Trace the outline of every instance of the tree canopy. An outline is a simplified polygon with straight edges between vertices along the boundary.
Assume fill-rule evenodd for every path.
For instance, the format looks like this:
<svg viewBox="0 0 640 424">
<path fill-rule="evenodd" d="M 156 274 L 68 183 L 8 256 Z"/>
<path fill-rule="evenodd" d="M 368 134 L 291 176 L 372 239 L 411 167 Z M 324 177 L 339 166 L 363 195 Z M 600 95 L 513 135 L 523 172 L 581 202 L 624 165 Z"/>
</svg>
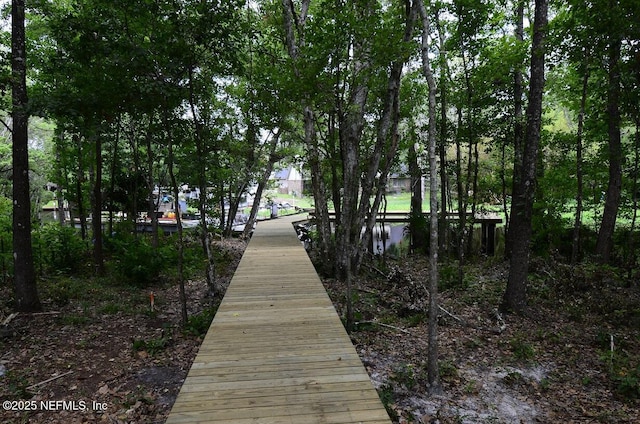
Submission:
<svg viewBox="0 0 640 424">
<path fill-rule="evenodd" d="M 546 43 L 535 45 L 535 3 L 528 1 L 433 1 L 424 4 L 425 19 L 418 15 L 419 1 L 321 1 L 303 0 L 167 1 L 39 0 L 26 4 L 28 113 L 55 129 L 47 142 L 31 146 L 31 175 L 56 184 L 86 236 L 94 240 L 96 271 L 101 269 L 102 212 L 125 214 L 133 222 L 142 212 L 152 217 L 159 192 L 185 186 L 201 191 L 200 214 L 214 216 L 220 230 L 228 235 L 243 198 L 255 191 L 277 165 L 301 164 L 316 209 L 318 250 L 329 273 L 348 279 L 358 272 L 392 175 L 407 167 L 413 168 L 415 186 L 422 176 L 438 181 L 438 197 L 430 200 L 443 219 L 438 220 L 441 256 L 456 257 L 462 264 L 471 251 L 475 215 L 488 208 L 503 215 L 507 232 L 506 257 L 512 253 L 510 225 L 518 211 L 512 208 L 523 173 L 528 136 L 535 122 L 526 108 L 542 93 L 539 147 L 530 159 L 539 165 L 532 177 L 532 239 L 525 247 L 543 255 L 557 252 L 574 262 L 592 257 L 633 268 L 637 262 L 635 243 L 638 193 L 640 46 L 640 6 L 633 0 L 550 3 L 548 23 L 540 24 Z M 545 88 L 531 86 L 535 76 L 530 61 L 544 52 Z M 429 117 L 428 78 L 420 72 L 423 57 L 430 58 L 435 114 Z M 2 69 L 3 93 L 12 80 L 6 53 Z M 427 156 L 437 155 L 438 167 L 426 170 Z M 4 165 L 0 187 L 12 186 Z M 2 39 L 9 53 L 10 32 L 5 28 Z M 1 165 L 11 153 L 0 145 Z M 434 153 L 427 149 L 429 134 L 436 141 Z M 446 213 L 457 213 L 458 222 L 448 223 Z M 7 118 L 12 108 L 5 97 L 3 105 Z M 93 215 L 91 232 L 85 219 Z"/>
</svg>

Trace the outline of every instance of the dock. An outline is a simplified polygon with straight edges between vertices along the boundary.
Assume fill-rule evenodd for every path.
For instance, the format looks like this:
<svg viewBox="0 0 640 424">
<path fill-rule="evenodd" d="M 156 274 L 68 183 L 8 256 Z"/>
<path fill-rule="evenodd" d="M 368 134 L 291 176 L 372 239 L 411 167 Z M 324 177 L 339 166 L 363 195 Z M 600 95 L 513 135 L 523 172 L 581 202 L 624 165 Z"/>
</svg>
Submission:
<svg viewBox="0 0 640 424">
<path fill-rule="evenodd" d="M 264 424 L 349 423 L 390 424 L 390 419 L 323 285 L 293 228 L 296 215 L 260 222 L 243 256 L 166 422 L 167 424 L 208 423 Z"/>
</svg>

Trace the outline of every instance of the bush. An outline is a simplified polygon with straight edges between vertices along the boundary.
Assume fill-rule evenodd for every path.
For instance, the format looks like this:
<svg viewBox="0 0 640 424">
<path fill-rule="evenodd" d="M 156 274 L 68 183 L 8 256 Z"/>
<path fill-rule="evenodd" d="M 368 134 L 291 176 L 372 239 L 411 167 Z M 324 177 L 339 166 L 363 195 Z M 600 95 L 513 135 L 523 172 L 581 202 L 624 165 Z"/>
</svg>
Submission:
<svg viewBox="0 0 640 424">
<path fill-rule="evenodd" d="M 149 285 L 158 277 L 165 267 L 165 255 L 163 249 L 154 249 L 145 237 L 121 236 L 111 240 L 110 243 L 113 253 L 112 261 L 116 272 L 119 278 L 124 282 L 139 287 L 144 287 Z"/>
<path fill-rule="evenodd" d="M 183 330 L 185 334 L 190 335 L 197 337 L 203 337 L 208 332 L 209 328 L 217 310 L 217 308 L 208 308 L 199 313 L 200 314 L 190 316 Z"/>
<path fill-rule="evenodd" d="M 85 261 L 88 251 L 86 244 L 81 238 L 75 229 L 71 227 L 63 226 L 57 223 L 50 223 L 42 226 L 36 230 L 34 257 L 36 261 L 39 261 L 41 266 L 52 271 L 69 274 L 77 271 Z"/>
</svg>

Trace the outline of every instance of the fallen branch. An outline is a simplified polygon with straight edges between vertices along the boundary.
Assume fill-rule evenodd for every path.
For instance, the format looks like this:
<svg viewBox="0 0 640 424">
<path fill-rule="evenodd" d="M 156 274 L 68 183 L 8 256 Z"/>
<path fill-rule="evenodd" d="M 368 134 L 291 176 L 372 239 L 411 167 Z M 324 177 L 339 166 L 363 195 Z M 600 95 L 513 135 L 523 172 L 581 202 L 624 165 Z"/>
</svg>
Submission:
<svg viewBox="0 0 640 424">
<path fill-rule="evenodd" d="M 16 312 L 11 314 L 3 321 L 2 326 L 7 326 L 14 318 L 18 316 L 19 313 Z"/>
<path fill-rule="evenodd" d="M 362 287 L 359 287 L 357 290 L 362 292 L 370 294 L 379 295 L 380 293 L 376 290 L 366 288 Z"/>
<path fill-rule="evenodd" d="M 411 334 L 410 332 L 405 329 L 382 323 L 375 321 L 360 321 L 362 322 L 358 322 L 354 323 L 357 325 L 364 324 L 371 324 L 396 330 L 402 332 L 406 334 Z"/>
<path fill-rule="evenodd" d="M 46 312 L 38 312 L 32 313 L 29 315 L 35 316 L 54 315 L 58 315 L 62 312 L 56 311 L 48 311 Z"/>
<path fill-rule="evenodd" d="M 364 265 L 371 270 L 375 272 L 381 276 L 385 278 L 387 278 L 387 274 L 386 274 L 382 271 L 376 267 L 372 265 L 368 264 Z"/>
<path fill-rule="evenodd" d="M 69 372 L 52 377 L 48 379 L 32 385 L 27 387 L 26 389 L 29 390 L 45 384 L 47 383 L 63 377 L 72 373 L 74 372 L 72 371 L 67 371 Z"/>
<path fill-rule="evenodd" d="M 457 321 L 464 326 L 472 328 L 477 330 L 482 331 L 490 332 L 496 334 L 501 334 L 505 330 L 506 326 L 504 323 L 499 327 L 495 328 L 490 328 L 486 327 L 478 326 L 467 321 L 459 317 L 448 311 L 443 307 L 439 305 L 439 309 L 447 315 Z M 501 322 L 501 318 L 498 314 L 498 317 Z"/>
</svg>

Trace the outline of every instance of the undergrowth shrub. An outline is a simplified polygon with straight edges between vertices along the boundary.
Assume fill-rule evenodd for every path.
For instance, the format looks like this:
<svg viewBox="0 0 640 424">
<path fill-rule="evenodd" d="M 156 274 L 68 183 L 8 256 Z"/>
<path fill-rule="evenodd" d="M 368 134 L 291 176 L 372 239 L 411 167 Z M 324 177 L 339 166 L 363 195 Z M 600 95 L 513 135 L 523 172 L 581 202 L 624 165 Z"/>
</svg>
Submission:
<svg viewBox="0 0 640 424">
<path fill-rule="evenodd" d="M 112 238 L 109 242 L 112 255 L 111 261 L 119 279 L 124 282 L 139 287 L 144 287 L 149 285 L 156 280 L 162 271 L 166 268 L 168 256 L 166 247 L 163 247 L 155 249 L 147 238 L 143 236 L 136 237 L 128 234 L 121 234 Z"/>
<path fill-rule="evenodd" d="M 35 231 L 34 244 L 34 259 L 38 262 L 39 268 L 51 272 L 69 274 L 77 272 L 86 261 L 89 252 L 87 244 L 82 239 L 74 227 L 62 226 L 58 223 L 48 223 L 43 225 Z"/>
<path fill-rule="evenodd" d="M 211 323 L 214 317 L 218 307 L 212 307 L 206 309 L 199 313 L 195 315 L 190 316 L 183 330 L 185 334 L 197 337 L 203 337 L 207 333 Z"/>
<path fill-rule="evenodd" d="M 170 346 L 172 342 L 172 338 L 165 336 L 160 337 L 147 340 L 141 339 L 137 339 L 133 340 L 132 345 L 133 350 L 137 352 L 145 351 L 152 356 L 156 355 L 160 353 Z"/>
<path fill-rule="evenodd" d="M 10 199 L 0 196 L 0 272 L 2 272 L 1 281 L 4 283 L 8 283 L 9 278 L 13 273 L 13 259 L 12 236 L 12 203 Z"/>
</svg>

